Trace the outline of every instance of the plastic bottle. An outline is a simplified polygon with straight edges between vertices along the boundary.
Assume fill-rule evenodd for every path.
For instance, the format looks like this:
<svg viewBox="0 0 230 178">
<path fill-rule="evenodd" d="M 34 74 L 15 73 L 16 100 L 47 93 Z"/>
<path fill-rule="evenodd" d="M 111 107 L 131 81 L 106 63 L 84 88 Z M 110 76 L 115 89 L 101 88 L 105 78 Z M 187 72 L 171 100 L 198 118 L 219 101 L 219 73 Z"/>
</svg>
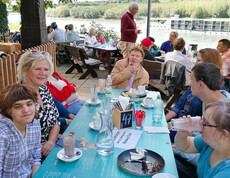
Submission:
<svg viewBox="0 0 230 178">
<path fill-rule="evenodd" d="M 107 76 L 106 85 L 106 95 L 112 95 L 112 82 L 111 75 L 109 75 Z"/>
<path fill-rule="evenodd" d="M 157 123 L 161 123 L 163 114 L 163 102 L 160 96 L 161 95 L 158 95 L 156 100 L 154 100 L 154 107 L 152 116 L 153 122 Z"/>
</svg>

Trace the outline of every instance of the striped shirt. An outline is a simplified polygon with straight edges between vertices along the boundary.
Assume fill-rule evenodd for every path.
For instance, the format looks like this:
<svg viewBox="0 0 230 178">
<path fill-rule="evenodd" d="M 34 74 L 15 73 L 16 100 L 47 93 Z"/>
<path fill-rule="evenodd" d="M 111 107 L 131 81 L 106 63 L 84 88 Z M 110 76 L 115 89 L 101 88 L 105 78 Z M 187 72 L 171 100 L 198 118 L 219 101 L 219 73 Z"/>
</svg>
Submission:
<svg viewBox="0 0 230 178">
<path fill-rule="evenodd" d="M 225 78 L 230 79 L 230 49 L 226 51 L 221 54 L 222 60 L 223 61 L 222 74 Z"/>
<path fill-rule="evenodd" d="M 13 178 L 21 178 L 30 177 L 32 172 L 32 166 L 41 164 L 40 159 L 41 161 L 41 130 L 40 126 L 39 121 L 35 119 L 31 124 L 27 124 L 26 131 L 26 135 L 24 139 L 20 133 L 11 120 L 1 115 L 0 116 L 0 177 Z"/>
</svg>

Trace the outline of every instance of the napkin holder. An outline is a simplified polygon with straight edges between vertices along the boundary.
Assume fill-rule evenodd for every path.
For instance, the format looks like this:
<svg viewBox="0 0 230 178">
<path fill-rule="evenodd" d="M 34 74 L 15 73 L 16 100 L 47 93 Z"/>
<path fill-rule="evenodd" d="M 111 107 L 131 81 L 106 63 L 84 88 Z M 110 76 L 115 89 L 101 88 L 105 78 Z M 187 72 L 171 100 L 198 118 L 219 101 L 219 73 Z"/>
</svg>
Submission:
<svg viewBox="0 0 230 178">
<path fill-rule="evenodd" d="M 121 111 L 114 107 L 113 120 L 113 125 L 117 128 L 119 129 L 128 128 L 132 127 L 133 121 L 133 111 L 132 109 L 130 110 Z"/>
</svg>

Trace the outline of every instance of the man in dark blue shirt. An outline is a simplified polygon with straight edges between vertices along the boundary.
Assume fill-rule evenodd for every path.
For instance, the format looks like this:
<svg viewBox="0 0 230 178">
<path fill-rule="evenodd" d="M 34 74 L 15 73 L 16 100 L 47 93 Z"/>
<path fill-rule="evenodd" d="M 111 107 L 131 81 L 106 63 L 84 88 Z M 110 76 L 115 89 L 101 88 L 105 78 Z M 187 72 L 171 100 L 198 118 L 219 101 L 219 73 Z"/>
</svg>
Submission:
<svg viewBox="0 0 230 178">
<path fill-rule="evenodd" d="M 169 40 L 162 43 L 161 48 L 160 46 L 160 50 L 166 52 L 164 53 L 170 52 L 174 50 L 173 47 L 173 42 L 178 36 L 178 32 L 174 31 L 170 32 Z M 182 53 L 185 54 L 186 54 L 185 48 Z"/>
</svg>

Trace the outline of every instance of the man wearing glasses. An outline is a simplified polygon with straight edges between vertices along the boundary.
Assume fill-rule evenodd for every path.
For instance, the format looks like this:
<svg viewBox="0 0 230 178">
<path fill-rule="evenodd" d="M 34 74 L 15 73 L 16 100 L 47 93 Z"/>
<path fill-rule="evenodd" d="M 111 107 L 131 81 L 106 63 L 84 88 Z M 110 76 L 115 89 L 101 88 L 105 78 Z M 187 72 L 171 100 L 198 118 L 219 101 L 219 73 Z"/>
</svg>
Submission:
<svg viewBox="0 0 230 178">
<path fill-rule="evenodd" d="M 139 29 L 137 29 L 136 24 L 134 20 L 134 16 L 138 11 L 138 4 L 135 2 L 131 2 L 129 6 L 129 11 L 124 14 L 121 19 L 121 32 L 120 47 L 124 58 L 126 58 L 128 57 L 128 53 L 131 48 L 135 46 L 135 43 L 137 38 L 137 34 L 140 34 L 141 32 L 141 30 Z"/>
<path fill-rule="evenodd" d="M 193 96 L 197 96 L 203 103 L 203 112 L 204 110 L 206 105 L 210 103 L 214 103 L 218 101 L 222 101 L 224 102 L 230 100 L 230 95 L 227 91 L 221 90 L 220 89 L 223 84 L 223 78 L 220 72 L 220 69 L 214 64 L 205 62 L 205 63 L 198 64 L 193 67 L 191 75 L 191 83 L 190 83 L 192 94 Z M 186 177 L 194 177 L 194 173 L 196 172 L 196 168 L 199 157 L 200 154 L 198 153 L 193 154 L 189 153 L 189 154 L 181 152 L 177 150 L 176 150 L 174 154 L 175 154 L 179 175 L 180 174 L 186 175 Z M 203 122 L 203 126 L 213 127 L 216 125 L 208 124 L 207 124 L 204 120 Z M 200 134 L 196 132 L 191 135 L 196 136 Z"/>
</svg>

